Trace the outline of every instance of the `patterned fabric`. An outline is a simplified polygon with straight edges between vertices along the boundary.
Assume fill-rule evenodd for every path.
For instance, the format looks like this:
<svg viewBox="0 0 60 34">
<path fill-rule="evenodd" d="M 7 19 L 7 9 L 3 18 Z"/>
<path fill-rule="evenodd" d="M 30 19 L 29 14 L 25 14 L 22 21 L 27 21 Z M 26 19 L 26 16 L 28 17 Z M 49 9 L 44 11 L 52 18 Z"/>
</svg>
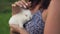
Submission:
<svg viewBox="0 0 60 34">
<path fill-rule="evenodd" d="M 32 19 L 26 24 L 25 25 L 26 30 L 31 34 L 43 34 L 44 28 L 44 22 L 42 21 L 42 17 L 41 13 L 43 13 L 39 10 L 38 12 L 34 14 Z"/>
</svg>

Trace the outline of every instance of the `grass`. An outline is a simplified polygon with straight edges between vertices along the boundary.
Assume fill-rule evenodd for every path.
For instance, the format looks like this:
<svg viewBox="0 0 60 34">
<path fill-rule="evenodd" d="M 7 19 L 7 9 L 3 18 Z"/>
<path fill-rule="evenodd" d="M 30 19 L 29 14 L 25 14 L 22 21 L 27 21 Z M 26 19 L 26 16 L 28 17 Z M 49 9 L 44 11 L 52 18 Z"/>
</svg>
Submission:
<svg viewBox="0 0 60 34">
<path fill-rule="evenodd" d="M 11 13 L 11 4 L 15 2 L 16 1 L 18 0 L 0 0 L 0 34 L 9 34 L 9 26 L 8 22 L 11 15 L 10 11 Z"/>
<path fill-rule="evenodd" d="M 9 34 L 10 33 L 9 30 L 9 26 L 8 22 L 11 15 L 11 13 L 0 13 L 0 34 Z"/>
</svg>

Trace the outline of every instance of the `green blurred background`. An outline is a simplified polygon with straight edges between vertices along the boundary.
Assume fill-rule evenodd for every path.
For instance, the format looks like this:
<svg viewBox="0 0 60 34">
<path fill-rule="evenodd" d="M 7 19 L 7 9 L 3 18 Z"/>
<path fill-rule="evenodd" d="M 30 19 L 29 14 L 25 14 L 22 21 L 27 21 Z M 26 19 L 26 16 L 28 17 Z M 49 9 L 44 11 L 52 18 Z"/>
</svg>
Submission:
<svg viewBox="0 0 60 34">
<path fill-rule="evenodd" d="M 0 0 L 0 34 L 10 34 L 9 30 L 9 26 L 8 22 L 11 15 L 11 4 L 15 2 L 16 1 L 18 0 Z"/>
</svg>

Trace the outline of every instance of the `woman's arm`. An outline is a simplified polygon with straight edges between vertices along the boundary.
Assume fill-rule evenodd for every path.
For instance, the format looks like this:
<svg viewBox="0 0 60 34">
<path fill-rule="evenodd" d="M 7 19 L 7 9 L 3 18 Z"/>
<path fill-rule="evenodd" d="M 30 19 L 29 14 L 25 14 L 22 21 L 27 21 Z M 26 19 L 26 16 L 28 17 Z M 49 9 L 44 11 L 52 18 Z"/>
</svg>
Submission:
<svg viewBox="0 0 60 34">
<path fill-rule="evenodd" d="M 14 34 L 12 33 L 15 32 L 22 34 L 30 34 L 23 28 L 19 28 L 18 26 L 14 25 L 10 25 L 10 34 Z"/>
<path fill-rule="evenodd" d="M 51 0 L 51 2 L 48 8 L 48 14 L 47 19 L 45 25 L 44 34 L 60 34 L 60 0 Z"/>
</svg>

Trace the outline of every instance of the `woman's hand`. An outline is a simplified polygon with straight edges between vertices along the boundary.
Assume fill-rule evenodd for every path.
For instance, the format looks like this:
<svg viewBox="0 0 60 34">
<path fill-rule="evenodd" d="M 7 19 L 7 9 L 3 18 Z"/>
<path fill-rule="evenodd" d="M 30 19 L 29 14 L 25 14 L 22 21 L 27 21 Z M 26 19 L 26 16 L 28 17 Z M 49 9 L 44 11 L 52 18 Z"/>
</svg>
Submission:
<svg viewBox="0 0 60 34">
<path fill-rule="evenodd" d="M 18 1 L 13 4 L 12 5 L 12 15 L 13 15 L 21 11 L 20 7 L 21 8 L 26 8 L 30 6 L 31 6 L 31 2 L 27 2 L 24 0 L 20 0 L 22 1 Z"/>
<path fill-rule="evenodd" d="M 13 33 L 12 31 L 20 33 L 21 34 L 30 34 L 23 28 L 21 28 L 16 25 L 12 24 L 11 26 L 10 24 L 10 28 L 13 30 L 11 31 Z"/>
</svg>

